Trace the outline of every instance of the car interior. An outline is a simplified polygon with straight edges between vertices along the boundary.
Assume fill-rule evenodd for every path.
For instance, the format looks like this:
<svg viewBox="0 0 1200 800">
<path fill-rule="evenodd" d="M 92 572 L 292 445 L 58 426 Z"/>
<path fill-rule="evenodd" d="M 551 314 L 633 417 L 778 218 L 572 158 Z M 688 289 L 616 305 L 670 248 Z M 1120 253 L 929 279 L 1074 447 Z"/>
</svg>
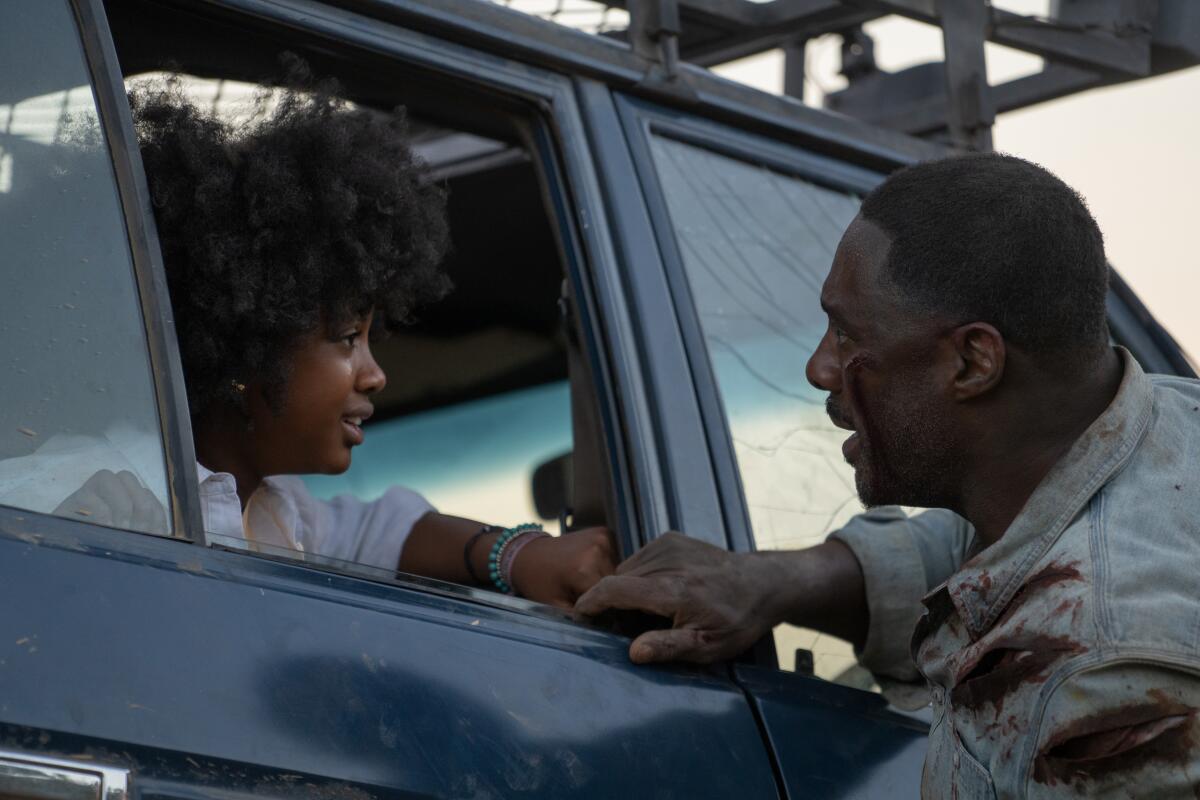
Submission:
<svg viewBox="0 0 1200 800">
<path fill-rule="evenodd" d="M 351 470 L 343 476 L 314 478 L 308 486 L 318 497 L 348 491 L 370 499 L 395 482 L 423 492 L 442 512 L 508 526 L 536 516 L 552 532 L 594 525 L 616 526 L 610 460 L 600 428 L 601 416 L 581 343 L 576 293 L 566 267 L 566 242 L 549 211 L 555 186 L 536 144 L 537 113 L 522 103 L 371 53 L 309 35 L 231 20 L 137 0 L 107 0 L 106 9 L 126 85 L 169 71 L 187 76 L 185 91 L 223 113 L 281 75 L 280 53 L 297 53 L 319 78 L 335 77 L 350 103 L 382 111 L 405 107 L 416 152 L 427 162 L 432 178 L 447 188 L 451 250 L 444 267 L 455 287 L 446 299 L 418 311 L 416 323 L 371 347 L 389 379 L 365 432 L 376 449 L 358 448 Z"/>
</svg>

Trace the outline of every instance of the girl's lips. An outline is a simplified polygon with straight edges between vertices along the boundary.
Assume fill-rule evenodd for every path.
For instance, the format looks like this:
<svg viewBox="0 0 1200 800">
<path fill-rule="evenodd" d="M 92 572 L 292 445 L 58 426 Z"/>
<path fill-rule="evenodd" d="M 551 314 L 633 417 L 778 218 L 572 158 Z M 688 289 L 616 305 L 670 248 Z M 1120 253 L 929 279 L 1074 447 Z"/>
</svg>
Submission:
<svg viewBox="0 0 1200 800">
<path fill-rule="evenodd" d="M 341 423 L 346 434 L 347 441 L 353 446 L 361 445 L 364 440 L 364 433 L 360 425 L 354 423 L 344 418 L 342 418 Z"/>
</svg>

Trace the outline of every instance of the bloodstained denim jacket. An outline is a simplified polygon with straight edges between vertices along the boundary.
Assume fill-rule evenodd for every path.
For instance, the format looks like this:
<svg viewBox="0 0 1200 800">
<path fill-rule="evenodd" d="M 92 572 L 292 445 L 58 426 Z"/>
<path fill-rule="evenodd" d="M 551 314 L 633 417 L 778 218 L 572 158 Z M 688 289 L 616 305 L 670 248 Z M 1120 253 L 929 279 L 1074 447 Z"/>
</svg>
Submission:
<svg viewBox="0 0 1200 800">
<path fill-rule="evenodd" d="M 862 514 L 833 536 L 852 548 L 864 569 L 871 620 L 868 638 L 858 660 L 883 679 L 927 680 L 932 703 L 932 726 L 922 785 L 923 796 L 937 798 L 1103 797 L 1200 798 L 1200 381 L 1145 374 L 1126 350 L 1119 349 L 1125 372 L 1115 400 L 1043 480 L 999 542 L 976 552 L 971 525 L 947 511 L 933 510 L 908 519 L 898 509 L 881 508 Z"/>
</svg>

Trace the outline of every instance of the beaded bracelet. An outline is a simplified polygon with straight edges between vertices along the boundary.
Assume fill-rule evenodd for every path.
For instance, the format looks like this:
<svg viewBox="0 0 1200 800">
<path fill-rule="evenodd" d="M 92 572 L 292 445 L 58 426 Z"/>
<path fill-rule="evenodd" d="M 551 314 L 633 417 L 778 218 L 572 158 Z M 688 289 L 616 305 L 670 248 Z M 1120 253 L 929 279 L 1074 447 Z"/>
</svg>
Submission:
<svg viewBox="0 0 1200 800">
<path fill-rule="evenodd" d="M 541 530 L 541 524 L 527 523 L 504 530 L 494 543 L 488 557 L 488 570 L 491 581 L 499 591 L 509 594 L 513 593 L 512 586 L 501 576 L 500 569 L 501 559 L 504 551 L 513 538 L 524 532 Z"/>
<path fill-rule="evenodd" d="M 528 530 L 518 534 L 510 541 L 501 558 L 500 565 L 500 574 L 503 581 L 513 589 L 513 594 L 517 593 L 515 583 L 512 578 L 512 569 L 519 553 L 526 545 L 536 539 L 549 537 L 549 534 L 541 530 Z"/>
<path fill-rule="evenodd" d="M 496 526 L 489 525 L 485 525 L 465 542 L 463 550 L 463 558 L 465 567 L 468 574 L 475 584 L 483 584 L 488 582 L 478 576 L 474 569 L 471 557 L 471 553 L 475 544 L 482 536 L 502 529 Z"/>
</svg>

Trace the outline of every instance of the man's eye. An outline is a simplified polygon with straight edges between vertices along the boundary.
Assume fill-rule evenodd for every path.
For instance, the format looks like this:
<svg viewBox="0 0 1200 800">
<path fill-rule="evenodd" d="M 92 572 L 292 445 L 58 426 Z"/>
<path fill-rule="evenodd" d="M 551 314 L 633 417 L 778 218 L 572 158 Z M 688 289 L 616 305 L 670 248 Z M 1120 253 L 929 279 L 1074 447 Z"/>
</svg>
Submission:
<svg viewBox="0 0 1200 800">
<path fill-rule="evenodd" d="M 848 340 L 849 338 L 845 331 L 840 328 L 835 326 L 833 330 L 835 341 L 840 344 Z"/>
</svg>

